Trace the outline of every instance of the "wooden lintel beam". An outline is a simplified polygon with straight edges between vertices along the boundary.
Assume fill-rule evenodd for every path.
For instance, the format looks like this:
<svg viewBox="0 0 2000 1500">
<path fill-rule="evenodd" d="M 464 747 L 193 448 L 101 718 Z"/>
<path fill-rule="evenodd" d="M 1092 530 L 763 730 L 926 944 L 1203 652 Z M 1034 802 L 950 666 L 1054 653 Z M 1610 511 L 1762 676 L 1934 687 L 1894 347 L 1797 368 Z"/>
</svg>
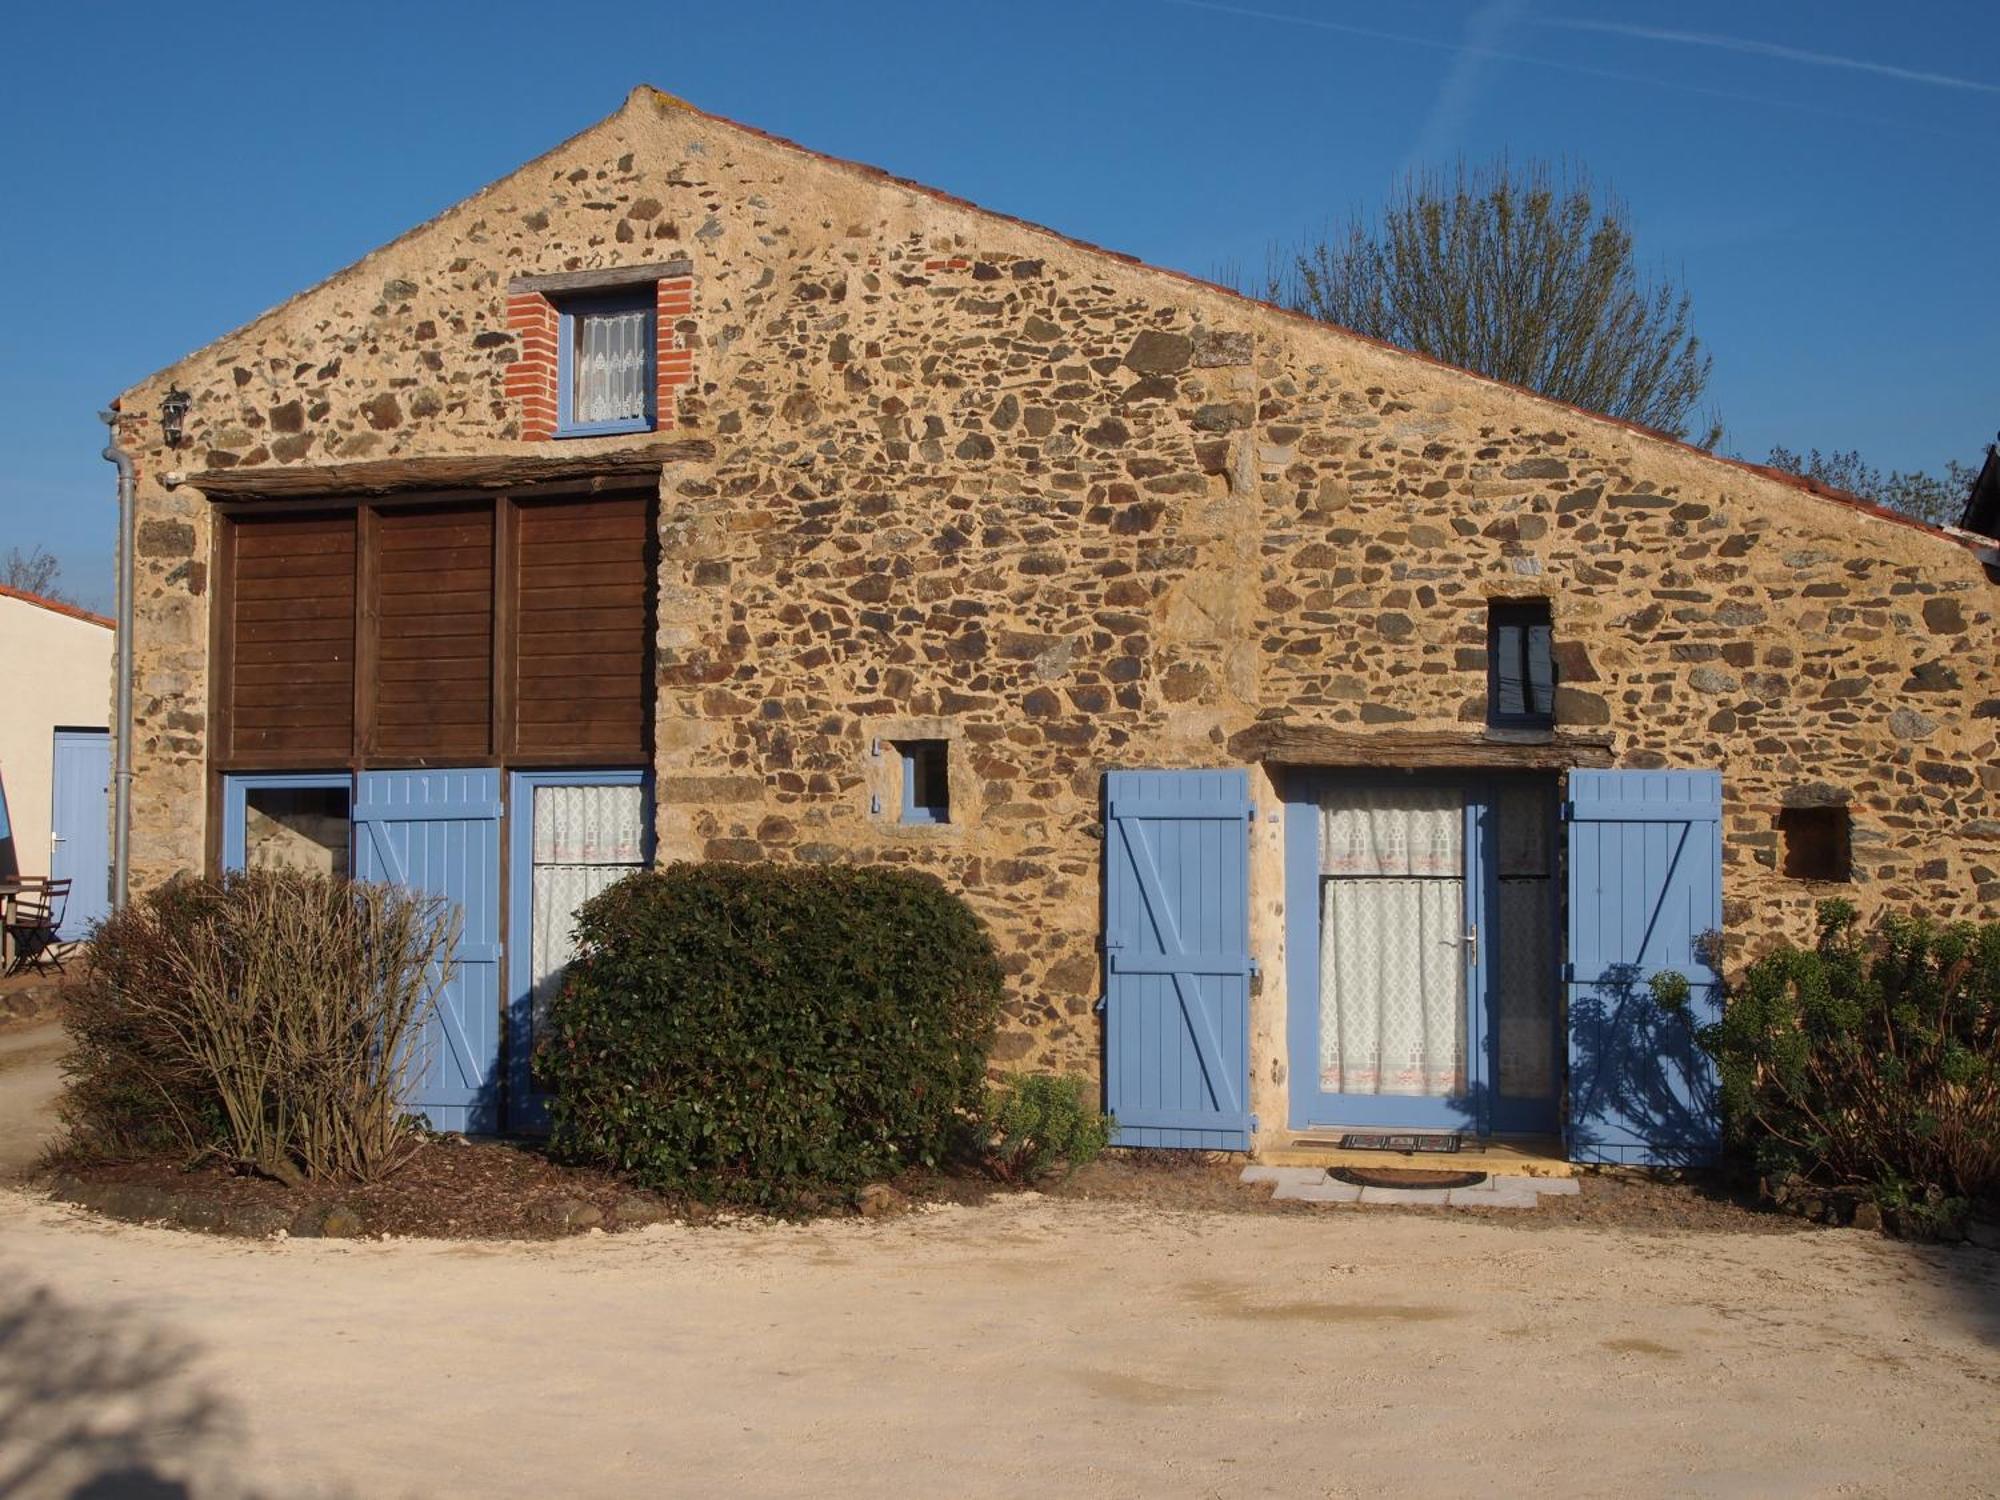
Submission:
<svg viewBox="0 0 2000 1500">
<path fill-rule="evenodd" d="M 1557 730 L 1545 739 L 1525 740 L 1492 737 L 1476 732 L 1386 730 L 1371 732 L 1276 720 L 1258 723 L 1235 734 L 1227 741 L 1230 753 L 1242 760 L 1313 767 L 1413 768 L 1474 768 L 1544 770 L 1610 767 L 1614 761 L 1611 737 Z"/>
<path fill-rule="evenodd" d="M 415 458 L 316 465 L 295 465 L 198 471 L 185 482 L 215 500 L 380 496 L 413 491 L 454 490 L 502 491 L 537 484 L 573 481 L 587 488 L 623 485 L 675 463 L 713 461 L 714 445 L 706 439 L 686 438 L 606 451 Z"/>
<path fill-rule="evenodd" d="M 692 261 L 687 256 L 666 261 L 633 266 L 555 273 L 515 276 L 508 283 L 509 294 L 532 292 L 559 294 L 619 288 L 692 275 Z"/>
</svg>

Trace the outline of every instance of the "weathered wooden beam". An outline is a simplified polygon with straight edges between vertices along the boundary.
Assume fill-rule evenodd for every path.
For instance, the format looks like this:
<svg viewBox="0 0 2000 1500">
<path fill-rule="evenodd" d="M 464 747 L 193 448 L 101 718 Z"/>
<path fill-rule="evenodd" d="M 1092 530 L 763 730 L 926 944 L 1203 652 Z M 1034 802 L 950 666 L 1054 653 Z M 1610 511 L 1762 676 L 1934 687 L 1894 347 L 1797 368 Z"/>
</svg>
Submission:
<svg viewBox="0 0 2000 1500">
<path fill-rule="evenodd" d="M 571 272 L 515 276 L 508 283 L 509 294 L 536 292 L 557 294 L 624 287 L 692 274 L 692 263 L 689 257 L 679 257 L 668 261 L 631 266 Z"/>
<path fill-rule="evenodd" d="M 588 489 L 629 483 L 672 463 L 712 461 L 715 447 L 706 439 L 686 438 L 606 451 L 415 458 L 316 465 L 294 465 L 198 471 L 185 482 L 215 500 L 388 495 L 416 491 L 505 490 L 572 479 Z"/>
<path fill-rule="evenodd" d="M 1557 730 L 1544 739 L 1495 738 L 1480 732 L 1386 730 L 1371 732 L 1275 720 L 1256 724 L 1231 736 L 1227 747 L 1239 759 L 1297 766 L 1389 768 L 1477 768 L 1549 770 L 1576 767 L 1609 767 L 1614 763 L 1610 736 Z"/>
</svg>

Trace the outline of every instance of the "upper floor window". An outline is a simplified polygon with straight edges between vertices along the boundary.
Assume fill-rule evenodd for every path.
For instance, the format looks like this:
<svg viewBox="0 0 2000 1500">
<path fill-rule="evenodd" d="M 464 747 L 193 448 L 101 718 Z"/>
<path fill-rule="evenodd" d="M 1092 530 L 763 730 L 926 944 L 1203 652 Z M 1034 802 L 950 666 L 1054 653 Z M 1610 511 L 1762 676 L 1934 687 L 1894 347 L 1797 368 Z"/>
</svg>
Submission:
<svg viewBox="0 0 2000 1500">
<path fill-rule="evenodd" d="M 1549 728 L 1553 726 L 1555 678 L 1551 605 L 1547 599 L 1490 602 L 1488 617 L 1488 723 L 1503 728 Z"/>
<path fill-rule="evenodd" d="M 655 289 L 649 284 L 642 289 L 600 296 L 564 299 L 559 305 L 558 436 L 603 435 L 651 430 L 654 425 L 655 373 Z"/>
</svg>

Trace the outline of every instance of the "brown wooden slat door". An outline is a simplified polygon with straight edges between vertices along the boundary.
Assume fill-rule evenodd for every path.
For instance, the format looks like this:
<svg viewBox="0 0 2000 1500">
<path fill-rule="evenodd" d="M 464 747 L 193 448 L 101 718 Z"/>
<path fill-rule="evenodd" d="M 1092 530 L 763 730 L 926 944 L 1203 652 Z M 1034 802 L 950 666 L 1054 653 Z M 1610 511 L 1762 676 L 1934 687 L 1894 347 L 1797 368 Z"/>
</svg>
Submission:
<svg viewBox="0 0 2000 1500">
<path fill-rule="evenodd" d="M 447 758 L 480 759 L 492 753 L 493 603 L 494 511 L 489 504 L 383 509 L 373 522 L 379 552 L 375 572 L 373 680 L 369 757 L 439 763 Z"/>
<path fill-rule="evenodd" d="M 515 752 L 521 756 L 597 754 L 612 762 L 642 758 L 647 745 L 651 704 L 652 601 L 656 559 L 649 498 L 641 494 L 519 504 L 512 568 L 518 587 L 514 616 L 513 693 Z"/>
<path fill-rule="evenodd" d="M 286 756 L 301 765 L 344 763 L 352 752 L 354 718 L 356 523 L 354 514 L 256 517 L 233 522 L 224 713 L 228 755 L 248 757 Z"/>
</svg>

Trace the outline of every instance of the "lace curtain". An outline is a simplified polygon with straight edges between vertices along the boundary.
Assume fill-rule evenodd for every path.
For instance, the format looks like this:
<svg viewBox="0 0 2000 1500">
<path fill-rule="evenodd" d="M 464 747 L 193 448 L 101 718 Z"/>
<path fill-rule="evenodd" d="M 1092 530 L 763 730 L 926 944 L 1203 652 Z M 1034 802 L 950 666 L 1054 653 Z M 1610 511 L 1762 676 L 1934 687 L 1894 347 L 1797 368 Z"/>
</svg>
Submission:
<svg viewBox="0 0 2000 1500">
<path fill-rule="evenodd" d="M 1466 1019 L 1464 968 L 1463 798 L 1448 788 L 1340 792 L 1323 803 L 1321 821 L 1320 1078 L 1327 1092 L 1445 1097 L 1462 1091 L 1465 1083 Z"/>
<path fill-rule="evenodd" d="M 575 318 L 574 382 L 572 394 L 572 419 L 581 424 L 643 417 L 646 409 L 645 376 L 648 362 L 646 345 L 652 320 L 644 310 L 580 314 Z"/>
<path fill-rule="evenodd" d="M 564 969 L 575 954 L 573 927 L 578 909 L 584 902 L 642 865 L 645 834 L 643 792 L 638 786 L 541 786 L 534 793 L 531 956 L 534 1026 L 539 1033 L 550 1002 L 560 989 Z"/>
</svg>

